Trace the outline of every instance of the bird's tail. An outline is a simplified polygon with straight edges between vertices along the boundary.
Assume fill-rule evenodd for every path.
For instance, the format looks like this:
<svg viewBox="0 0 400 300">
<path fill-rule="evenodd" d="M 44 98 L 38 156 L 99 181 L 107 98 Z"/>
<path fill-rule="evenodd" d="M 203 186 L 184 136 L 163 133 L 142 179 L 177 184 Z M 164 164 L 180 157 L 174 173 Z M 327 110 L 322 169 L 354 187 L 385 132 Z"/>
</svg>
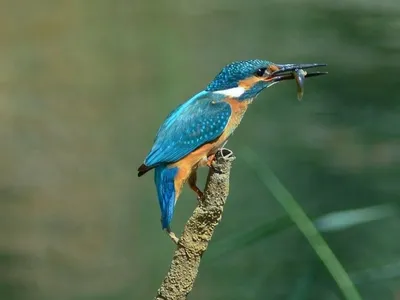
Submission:
<svg viewBox="0 0 400 300">
<path fill-rule="evenodd" d="M 178 170 L 178 168 L 169 168 L 165 165 L 161 165 L 155 168 L 155 181 L 161 212 L 161 218 L 162 228 L 164 229 L 168 228 L 173 216 L 174 210 L 176 193 L 175 188 L 174 180 Z"/>
<path fill-rule="evenodd" d="M 152 169 L 152 167 L 149 167 L 144 164 L 142 164 L 138 169 L 138 177 L 140 177 Z"/>
</svg>

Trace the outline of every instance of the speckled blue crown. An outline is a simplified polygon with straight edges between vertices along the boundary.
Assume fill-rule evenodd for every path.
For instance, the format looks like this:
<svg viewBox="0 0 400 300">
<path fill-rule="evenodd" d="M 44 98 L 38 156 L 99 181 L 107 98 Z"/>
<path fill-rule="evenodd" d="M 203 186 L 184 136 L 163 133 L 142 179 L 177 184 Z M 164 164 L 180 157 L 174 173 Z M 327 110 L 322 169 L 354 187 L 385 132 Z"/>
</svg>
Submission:
<svg viewBox="0 0 400 300">
<path fill-rule="evenodd" d="M 257 69 L 262 68 L 267 66 L 271 63 L 268 61 L 257 59 L 242 61 L 233 62 L 224 67 L 218 75 L 214 79 L 206 88 L 206 91 L 215 91 L 228 89 L 233 88 L 238 86 L 238 82 L 247 78 L 256 72 Z"/>
</svg>

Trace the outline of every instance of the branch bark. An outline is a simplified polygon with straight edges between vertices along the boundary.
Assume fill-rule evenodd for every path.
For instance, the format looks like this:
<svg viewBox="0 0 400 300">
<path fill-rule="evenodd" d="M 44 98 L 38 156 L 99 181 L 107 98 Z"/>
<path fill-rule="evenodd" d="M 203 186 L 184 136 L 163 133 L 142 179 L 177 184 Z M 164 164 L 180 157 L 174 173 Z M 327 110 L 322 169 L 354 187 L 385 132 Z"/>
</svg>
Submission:
<svg viewBox="0 0 400 300">
<path fill-rule="evenodd" d="M 155 300 L 185 300 L 192 289 L 197 275 L 202 256 L 206 250 L 214 232 L 215 228 L 221 220 L 224 206 L 228 196 L 229 190 L 229 180 L 231 167 L 232 163 L 235 158 L 231 150 L 223 149 L 217 152 L 215 160 L 212 167 L 209 172 L 204 192 L 204 196 L 185 225 L 184 230 L 178 244 L 171 263 L 170 268 L 157 293 Z"/>
</svg>

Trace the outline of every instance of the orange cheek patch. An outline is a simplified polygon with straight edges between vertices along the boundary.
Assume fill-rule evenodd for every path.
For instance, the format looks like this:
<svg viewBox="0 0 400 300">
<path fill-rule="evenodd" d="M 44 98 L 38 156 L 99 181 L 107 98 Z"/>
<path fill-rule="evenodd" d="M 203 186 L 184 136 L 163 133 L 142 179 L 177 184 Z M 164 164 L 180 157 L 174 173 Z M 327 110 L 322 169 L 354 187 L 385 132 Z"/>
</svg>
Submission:
<svg viewBox="0 0 400 300">
<path fill-rule="evenodd" d="M 280 69 L 275 65 L 271 65 L 268 67 L 268 71 L 271 73 L 276 71 Z"/>
<path fill-rule="evenodd" d="M 262 78 L 260 77 L 252 76 L 243 80 L 239 81 L 238 85 L 246 90 L 250 89 L 252 87 L 258 82 L 262 80 Z"/>
</svg>

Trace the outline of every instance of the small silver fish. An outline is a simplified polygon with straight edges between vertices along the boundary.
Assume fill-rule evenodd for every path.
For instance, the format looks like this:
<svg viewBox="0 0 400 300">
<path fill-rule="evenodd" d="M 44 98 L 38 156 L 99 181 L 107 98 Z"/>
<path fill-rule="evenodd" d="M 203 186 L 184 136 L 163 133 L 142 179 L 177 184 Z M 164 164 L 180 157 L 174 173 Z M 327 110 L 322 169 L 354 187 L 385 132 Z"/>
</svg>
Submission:
<svg viewBox="0 0 400 300">
<path fill-rule="evenodd" d="M 302 69 L 297 69 L 293 71 L 293 74 L 295 81 L 296 79 L 297 89 L 297 97 L 299 101 L 301 101 L 304 93 L 304 85 L 305 77 L 307 74 L 307 72 Z"/>
</svg>

